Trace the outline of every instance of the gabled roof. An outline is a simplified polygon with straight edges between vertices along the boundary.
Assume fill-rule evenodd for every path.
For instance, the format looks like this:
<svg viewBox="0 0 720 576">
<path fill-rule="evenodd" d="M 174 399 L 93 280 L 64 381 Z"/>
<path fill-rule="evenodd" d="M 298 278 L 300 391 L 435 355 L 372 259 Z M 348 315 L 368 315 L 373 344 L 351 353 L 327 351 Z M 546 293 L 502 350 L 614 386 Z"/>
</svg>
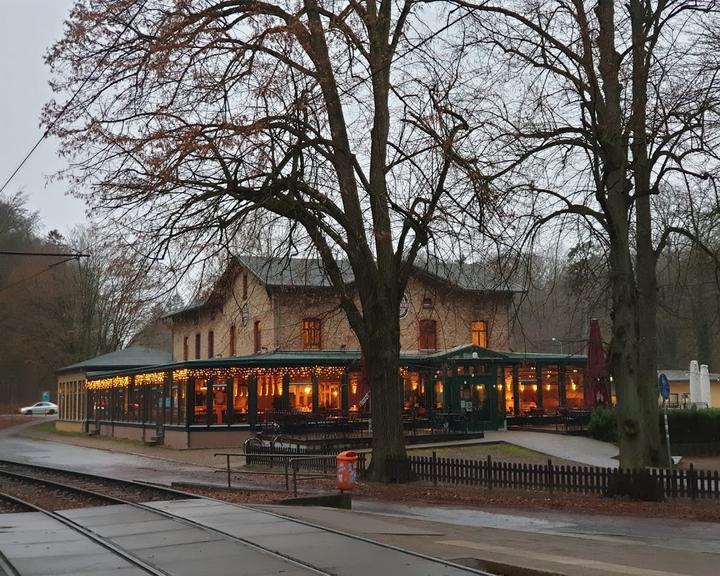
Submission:
<svg viewBox="0 0 720 576">
<path fill-rule="evenodd" d="M 332 287 L 330 280 L 320 260 L 307 258 L 281 258 L 244 256 L 237 257 L 239 262 L 247 267 L 264 285 L 272 287 Z M 350 284 L 355 280 L 349 262 L 341 259 L 338 263 L 344 282 Z"/>
<path fill-rule="evenodd" d="M 170 317 L 200 309 L 218 299 L 223 290 L 230 284 L 237 270 L 237 263 L 245 267 L 253 274 L 268 288 L 332 288 L 332 284 L 320 259 L 305 258 L 244 256 L 235 256 L 234 260 L 216 282 L 204 300 L 197 300 L 184 307 L 171 312 L 164 317 Z M 418 273 L 467 291 L 476 292 L 488 292 L 517 293 L 523 290 L 502 279 L 490 266 L 477 263 L 459 262 L 443 262 L 437 259 L 420 260 L 414 267 Z M 354 284 L 354 275 L 348 260 L 339 260 L 338 263 L 344 282 L 349 285 Z"/>
<path fill-rule="evenodd" d="M 110 371 L 144 367 L 169 363 L 172 359 L 172 354 L 168 352 L 140 346 L 134 346 L 99 356 L 60 368 L 55 372 L 58 374 L 77 371 L 82 371 L 86 373 Z"/>
<path fill-rule="evenodd" d="M 483 263 L 460 261 L 445 261 L 434 258 L 428 258 L 423 260 L 419 259 L 414 266 L 419 273 L 425 274 L 464 290 L 480 292 L 508 292 L 519 293 L 524 291 L 521 287 L 513 285 L 510 281 L 502 277 L 494 267 Z"/>
</svg>

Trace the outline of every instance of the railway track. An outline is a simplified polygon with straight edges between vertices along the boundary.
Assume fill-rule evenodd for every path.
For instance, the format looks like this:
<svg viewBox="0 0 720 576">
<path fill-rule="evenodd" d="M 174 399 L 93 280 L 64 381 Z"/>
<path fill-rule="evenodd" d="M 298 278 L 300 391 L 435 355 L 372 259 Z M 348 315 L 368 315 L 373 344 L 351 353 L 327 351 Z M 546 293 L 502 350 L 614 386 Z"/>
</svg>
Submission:
<svg viewBox="0 0 720 576">
<path fill-rule="evenodd" d="M 195 495 L 165 487 L 77 472 L 0 460 L 0 499 L 10 502 L 17 508 L 39 512 L 101 547 L 109 554 L 121 559 L 136 570 L 138 575 L 148 574 L 170 576 L 197 573 L 189 566 L 179 566 L 158 560 L 143 547 L 127 548 L 122 545 L 123 539 L 111 533 L 103 533 L 104 525 L 84 525 L 82 516 L 76 516 L 90 507 L 115 506 L 106 513 L 98 512 L 100 518 L 110 517 L 122 507 L 120 512 L 131 517 L 133 513 L 143 522 L 161 525 L 148 538 L 181 530 L 188 531 L 195 535 L 200 547 L 211 540 L 226 544 L 249 561 L 269 566 L 268 573 L 288 573 L 294 575 L 338 575 L 338 571 L 330 571 L 272 546 L 263 545 L 254 539 L 233 533 L 233 528 L 211 527 L 208 523 L 172 513 L 174 500 L 185 506 L 192 506 L 194 500 L 201 500 Z M 437 565 L 437 574 L 471 573 L 492 576 L 486 572 L 457 565 L 396 547 L 375 542 L 367 538 L 321 527 L 276 513 L 261 511 L 251 506 L 225 505 L 243 509 L 259 522 L 282 521 L 323 531 L 335 538 L 339 536 L 397 553 Z M 0 541 L 0 572 L 13 575 L 22 573 L 12 568 L 12 560 L 3 555 Z M 131 531 L 122 536 L 126 538 L 138 535 Z"/>
</svg>

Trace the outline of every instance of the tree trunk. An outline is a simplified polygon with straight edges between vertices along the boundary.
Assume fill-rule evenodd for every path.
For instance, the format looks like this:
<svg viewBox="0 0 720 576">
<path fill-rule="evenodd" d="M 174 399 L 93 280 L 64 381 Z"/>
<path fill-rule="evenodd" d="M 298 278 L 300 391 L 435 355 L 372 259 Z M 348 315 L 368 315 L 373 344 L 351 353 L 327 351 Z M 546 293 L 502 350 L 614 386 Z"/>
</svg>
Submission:
<svg viewBox="0 0 720 576">
<path fill-rule="evenodd" d="M 371 388 L 372 424 L 373 435 L 372 442 L 372 459 L 369 471 L 369 478 L 374 481 L 385 482 L 400 482 L 409 481 L 412 477 L 407 460 L 402 422 L 402 407 L 399 365 L 399 321 L 388 321 L 388 316 L 375 312 L 364 316 L 370 339 L 369 345 L 363 347 L 367 376 Z"/>
</svg>

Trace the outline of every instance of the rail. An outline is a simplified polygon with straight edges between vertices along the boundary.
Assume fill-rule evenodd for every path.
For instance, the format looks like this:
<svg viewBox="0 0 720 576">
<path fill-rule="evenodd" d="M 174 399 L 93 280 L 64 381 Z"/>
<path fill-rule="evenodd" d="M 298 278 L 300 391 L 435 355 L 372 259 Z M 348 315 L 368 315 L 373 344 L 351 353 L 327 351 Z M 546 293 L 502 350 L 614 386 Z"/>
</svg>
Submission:
<svg viewBox="0 0 720 576">
<path fill-rule="evenodd" d="M 336 460 L 337 454 L 315 454 L 309 455 L 287 454 L 263 454 L 263 460 L 267 462 L 279 461 L 283 464 L 286 491 L 290 491 L 290 479 L 292 470 L 293 488 L 294 495 L 297 495 L 297 490 L 298 474 L 301 463 L 309 463 L 313 461 L 318 461 L 322 463 L 322 471 L 315 474 L 307 474 L 302 476 L 299 481 L 322 478 L 334 477 L 334 473 L 328 471 L 334 469 L 332 465 L 328 466 L 328 462 Z M 231 458 L 236 457 L 246 458 L 248 454 L 242 453 L 216 452 L 214 456 L 224 456 L 226 459 L 226 480 L 227 488 L 232 488 L 232 475 Z"/>
</svg>

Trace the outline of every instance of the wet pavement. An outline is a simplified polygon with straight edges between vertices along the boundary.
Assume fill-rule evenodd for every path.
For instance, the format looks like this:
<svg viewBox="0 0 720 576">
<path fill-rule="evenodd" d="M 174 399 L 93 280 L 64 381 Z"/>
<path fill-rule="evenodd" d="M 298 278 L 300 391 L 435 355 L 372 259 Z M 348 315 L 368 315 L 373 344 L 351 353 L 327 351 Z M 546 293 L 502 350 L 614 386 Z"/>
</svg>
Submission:
<svg viewBox="0 0 720 576">
<path fill-rule="evenodd" d="M 720 556 L 720 524 L 679 520 L 573 514 L 564 512 L 529 512 L 469 509 L 431 506 L 423 507 L 381 502 L 355 500 L 353 512 L 314 508 L 282 508 L 283 513 L 333 529 L 344 530 L 448 559 L 467 558 L 484 558 L 568 575 L 589 576 L 613 574 L 628 574 L 636 576 L 699 575 L 716 575 Z M 0 433 L 0 458 L 168 484 L 173 481 L 205 482 L 221 485 L 224 477 L 213 468 L 51 442 L 20 438 Z"/>
</svg>

